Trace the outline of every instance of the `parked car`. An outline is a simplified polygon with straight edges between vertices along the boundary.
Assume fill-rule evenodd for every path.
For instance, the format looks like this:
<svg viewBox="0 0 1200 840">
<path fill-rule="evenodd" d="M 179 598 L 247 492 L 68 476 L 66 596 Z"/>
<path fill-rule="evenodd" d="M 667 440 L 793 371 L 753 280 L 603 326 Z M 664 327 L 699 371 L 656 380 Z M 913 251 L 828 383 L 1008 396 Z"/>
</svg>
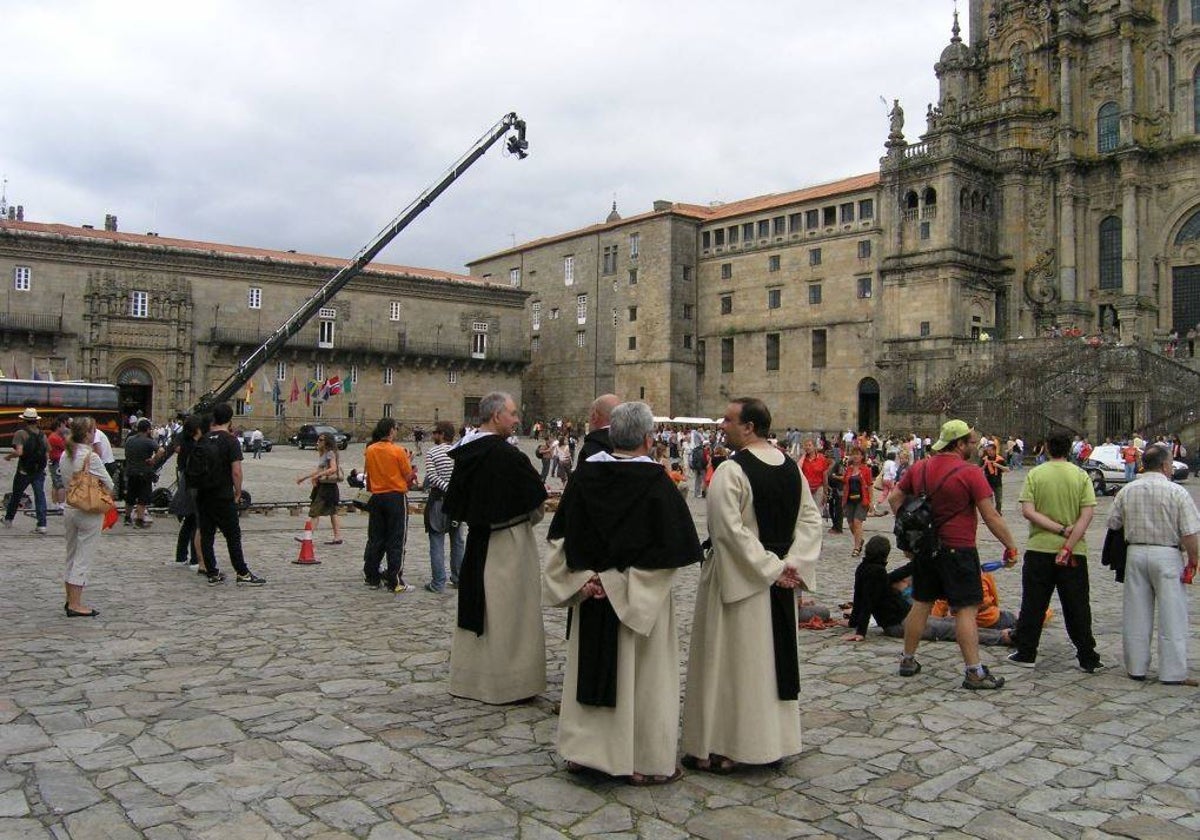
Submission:
<svg viewBox="0 0 1200 840">
<path fill-rule="evenodd" d="M 242 449 L 246 452 L 251 452 L 251 432 L 247 431 L 242 431 L 241 440 Z M 270 452 L 273 447 L 273 441 L 264 436 L 261 442 L 263 452 Z"/>
<path fill-rule="evenodd" d="M 1090 476 L 1097 496 L 1114 492 L 1126 483 L 1125 476 L 1124 461 L 1121 455 L 1121 447 L 1114 444 L 1104 444 L 1093 449 L 1089 457 L 1081 466 Z M 1173 480 L 1182 481 L 1188 477 L 1190 470 L 1186 463 L 1175 460 L 1173 464 Z"/>
<path fill-rule="evenodd" d="M 290 442 L 302 449 L 309 447 L 315 448 L 318 437 L 327 433 L 332 435 L 339 449 L 346 450 L 352 436 L 328 425 L 320 425 L 306 424 L 301 426 L 298 433 L 290 438 Z"/>
</svg>

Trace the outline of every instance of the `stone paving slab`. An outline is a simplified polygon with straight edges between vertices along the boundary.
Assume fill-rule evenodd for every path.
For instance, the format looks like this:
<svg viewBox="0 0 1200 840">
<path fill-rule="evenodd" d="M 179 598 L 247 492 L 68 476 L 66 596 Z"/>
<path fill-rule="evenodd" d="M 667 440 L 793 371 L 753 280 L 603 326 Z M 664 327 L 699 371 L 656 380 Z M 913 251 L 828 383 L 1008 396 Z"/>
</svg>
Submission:
<svg viewBox="0 0 1200 840">
<path fill-rule="evenodd" d="M 979 837 L 1164 838 L 1200 836 L 1200 732 L 1194 725 L 1200 692 L 1126 680 L 1120 665 L 1120 587 L 1092 560 L 1095 633 L 1110 671 L 1094 676 L 1078 672 L 1059 617 L 1046 629 L 1036 670 L 1008 668 L 1001 649 L 984 649 L 985 662 L 1010 681 L 1004 690 L 977 697 L 959 688 L 961 662 L 954 644 L 922 646 L 923 674 L 908 681 L 894 676 L 899 642 L 876 635 L 856 646 L 839 641 L 841 630 L 801 632 L 804 750 L 780 769 L 727 777 L 690 773 L 673 786 L 647 789 L 568 775 L 554 749 L 556 704 L 562 683 L 564 614 L 546 610 L 550 689 L 525 705 L 494 707 L 451 698 L 445 690 L 455 599 L 420 591 L 398 595 L 367 590 L 360 583 L 366 516 L 345 516 L 346 544 L 327 547 L 328 520 L 317 531 L 318 567 L 292 566 L 301 518 L 278 513 L 243 517 L 248 559 L 271 582 L 263 588 L 212 586 L 173 561 L 174 523 L 162 517 L 147 531 L 119 527 L 103 537 L 87 598 L 104 613 L 96 620 L 66 619 L 61 611 L 62 521 L 52 516 L 49 537 L 37 537 L 28 516 L 0 535 L 0 838 L 304 838 L 523 837 L 536 838 Z M 297 501 L 304 496 L 293 480 L 311 467 L 312 455 L 283 448 L 245 466 L 255 500 Z M 850 599 L 854 564 L 847 535 L 825 539 L 818 597 L 830 606 Z M 428 581 L 428 551 L 414 515 L 405 566 L 410 584 Z M 687 569 L 676 590 L 685 663 L 697 573 Z M 1005 607 L 1017 609 L 1019 572 L 996 574 Z M 1020 535 L 1026 530 L 1014 514 L 1019 478 L 1005 486 L 1007 519 Z M 1098 546 L 1109 501 L 1102 498 L 1090 538 Z M 867 534 L 890 530 L 891 518 L 872 518 Z M 360 445 L 343 456 L 345 468 L 361 464 Z M 981 528 L 984 559 L 1000 551 Z M 1192 649 L 1200 626 L 1193 596 Z M 703 534 L 703 503 L 692 502 Z"/>
</svg>

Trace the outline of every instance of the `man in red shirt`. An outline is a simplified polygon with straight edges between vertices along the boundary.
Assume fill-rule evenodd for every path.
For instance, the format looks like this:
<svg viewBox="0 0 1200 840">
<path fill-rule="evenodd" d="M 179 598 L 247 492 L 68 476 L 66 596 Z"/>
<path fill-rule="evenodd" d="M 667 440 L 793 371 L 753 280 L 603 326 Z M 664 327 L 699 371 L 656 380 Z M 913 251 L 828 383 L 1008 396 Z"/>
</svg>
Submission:
<svg viewBox="0 0 1200 840">
<path fill-rule="evenodd" d="M 66 491 L 59 469 L 59 461 L 64 451 L 69 431 L 70 418 L 65 416 L 59 416 L 56 420 L 54 429 L 47 437 L 49 452 L 49 468 L 52 484 L 52 501 L 60 512 L 64 506 Z"/>
<path fill-rule="evenodd" d="M 824 454 L 818 451 L 813 439 L 806 439 L 802 445 L 803 451 L 798 463 L 802 473 L 808 485 L 818 509 L 822 511 L 824 503 L 824 491 L 826 480 L 831 464 Z"/>
<path fill-rule="evenodd" d="M 910 496 L 929 494 L 941 548 L 930 555 L 915 558 L 913 576 L 913 605 L 905 621 L 904 651 L 898 674 L 911 677 L 922 669 L 915 655 L 934 602 L 944 598 L 956 612 L 956 634 L 966 669 L 962 687 L 973 690 L 1001 688 L 1005 680 L 994 676 L 980 662 L 976 615 L 983 598 L 979 558 L 976 546 L 977 511 L 992 534 L 1005 546 L 1004 560 L 1008 566 L 1016 562 L 1018 551 L 1011 533 L 994 505 L 992 490 L 979 467 L 966 461 L 978 443 L 978 436 L 963 420 L 950 420 L 942 426 L 939 440 L 932 445 L 933 455 L 906 471 L 887 499 L 894 514 Z"/>
</svg>

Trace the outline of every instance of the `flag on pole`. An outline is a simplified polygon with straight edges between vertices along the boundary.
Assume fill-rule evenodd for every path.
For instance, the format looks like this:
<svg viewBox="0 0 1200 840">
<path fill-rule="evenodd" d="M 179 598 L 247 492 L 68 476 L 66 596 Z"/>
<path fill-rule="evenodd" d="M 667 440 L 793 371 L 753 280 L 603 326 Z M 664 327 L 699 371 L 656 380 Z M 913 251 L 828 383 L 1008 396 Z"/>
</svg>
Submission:
<svg viewBox="0 0 1200 840">
<path fill-rule="evenodd" d="M 297 379 L 293 376 L 293 383 L 288 401 L 292 403 L 296 402 L 300 396 L 300 391 Z"/>
<path fill-rule="evenodd" d="M 341 378 L 335 376 L 327 380 L 327 390 L 329 395 L 332 396 L 341 394 L 343 389 Z"/>
<path fill-rule="evenodd" d="M 352 393 L 352 382 L 351 377 L 347 377 L 342 381 L 344 393 L 348 395 Z"/>
<path fill-rule="evenodd" d="M 271 392 L 272 396 L 272 401 L 277 404 L 281 401 L 281 389 L 279 381 L 275 380 L 272 384 Z"/>
</svg>

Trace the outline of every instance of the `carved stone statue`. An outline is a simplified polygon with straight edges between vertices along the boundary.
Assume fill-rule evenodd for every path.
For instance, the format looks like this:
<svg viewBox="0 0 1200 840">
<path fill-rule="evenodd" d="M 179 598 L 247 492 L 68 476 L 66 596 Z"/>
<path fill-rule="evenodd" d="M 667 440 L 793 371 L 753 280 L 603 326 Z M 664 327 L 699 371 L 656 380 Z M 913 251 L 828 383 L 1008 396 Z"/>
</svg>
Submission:
<svg viewBox="0 0 1200 840">
<path fill-rule="evenodd" d="M 890 136 L 895 137 L 902 137 L 905 119 L 904 115 L 904 111 L 898 99 L 894 99 L 893 108 L 889 111 L 888 115 L 890 122 Z"/>
</svg>

